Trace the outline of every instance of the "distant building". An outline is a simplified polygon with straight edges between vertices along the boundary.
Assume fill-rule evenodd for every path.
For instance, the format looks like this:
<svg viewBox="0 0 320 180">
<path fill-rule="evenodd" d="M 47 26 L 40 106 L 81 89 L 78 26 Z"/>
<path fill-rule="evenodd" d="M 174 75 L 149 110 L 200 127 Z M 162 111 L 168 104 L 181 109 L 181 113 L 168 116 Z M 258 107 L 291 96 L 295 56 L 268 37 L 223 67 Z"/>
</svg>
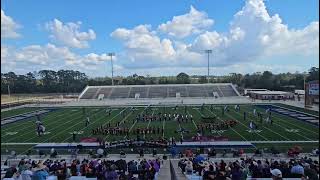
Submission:
<svg viewBox="0 0 320 180">
<path fill-rule="evenodd" d="M 244 89 L 244 95 L 246 96 L 250 94 L 250 92 L 254 91 L 258 91 L 256 92 L 261 91 L 270 91 L 266 89 Z"/>
<path fill-rule="evenodd" d="M 251 98 L 263 100 L 277 100 L 290 99 L 294 99 L 294 94 L 290 92 L 278 91 L 250 91 L 249 95 Z"/>
<path fill-rule="evenodd" d="M 299 95 L 305 95 L 305 91 L 303 90 L 296 90 L 295 89 L 294 94 Z"/>
</svg>

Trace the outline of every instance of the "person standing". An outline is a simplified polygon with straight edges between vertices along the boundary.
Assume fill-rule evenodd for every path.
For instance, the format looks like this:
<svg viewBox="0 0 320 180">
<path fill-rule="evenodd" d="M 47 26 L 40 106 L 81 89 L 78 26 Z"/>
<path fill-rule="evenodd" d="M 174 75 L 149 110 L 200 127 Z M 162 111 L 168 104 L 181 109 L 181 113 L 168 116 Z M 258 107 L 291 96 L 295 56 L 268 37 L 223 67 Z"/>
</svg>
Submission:
<svg viewBox="0 0 320 180">
<path fill-rule="evenodd" d="M 89 125 L 90 121 L 90 119 L 88 115 L 86 118 L 85 128 L 86 127 Z"/>
<path fill-rule="evenodd" d="M 73 142 L 77 141 L 76 140 L 76 133 L 74 132 L 73 131 L 72 136 Z"/>
</svg>

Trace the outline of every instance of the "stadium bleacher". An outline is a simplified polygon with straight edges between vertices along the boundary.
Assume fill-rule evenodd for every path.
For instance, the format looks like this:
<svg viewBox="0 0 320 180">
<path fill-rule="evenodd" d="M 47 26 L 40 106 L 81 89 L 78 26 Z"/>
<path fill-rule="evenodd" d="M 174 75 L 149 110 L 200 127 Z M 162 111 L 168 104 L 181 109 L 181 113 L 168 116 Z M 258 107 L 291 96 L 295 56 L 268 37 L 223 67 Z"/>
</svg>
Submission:
<svg viewBox="0 0 320 180">
<path fill-rule="evenodd" d="M 210 97 L 214 97 L 214 94 L 216 94 L 220 97 L 224 97 L 239 96 L 239 94 L 231 83 L 217 83 L 215 84 L 182 84 L 160 85 L 138 85 L 116 86 L 87 86 L 80 95 L 78 99 L 97 99 L 100 94 L 104 94 L 104 98 L 109 98 L 113 99 L 120 98 L 136 98 L 138 94 L 140 98 L 175 98 L 179 93 L 181 97 L 201 97 L 205 98 Z"/>
</svg>

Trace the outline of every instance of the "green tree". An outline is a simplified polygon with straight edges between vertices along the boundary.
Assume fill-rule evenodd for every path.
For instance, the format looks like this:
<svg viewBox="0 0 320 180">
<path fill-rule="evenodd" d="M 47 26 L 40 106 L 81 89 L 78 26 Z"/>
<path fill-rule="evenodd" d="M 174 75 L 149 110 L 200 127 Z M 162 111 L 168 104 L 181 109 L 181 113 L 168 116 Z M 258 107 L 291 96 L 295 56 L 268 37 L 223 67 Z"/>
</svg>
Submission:
<svg viewBox="0 0 320 180">
<path fill-rule="evenodd" d="M 306 79 L 307 81 L 308 83 L 308 81 L 319 80 L 319 68 L 315 67 L 312 67 L 309 71 L 309 73 Z"/>
<path fill-rule="evenodd" d="M 180 84 L 189 84 L 190 82 L 190 80 L 189 75 L 188 75 L 185 73 L 182 72 L 178 74 L 176 78 L 177 79 L 177 83 Z"/>
</svg>

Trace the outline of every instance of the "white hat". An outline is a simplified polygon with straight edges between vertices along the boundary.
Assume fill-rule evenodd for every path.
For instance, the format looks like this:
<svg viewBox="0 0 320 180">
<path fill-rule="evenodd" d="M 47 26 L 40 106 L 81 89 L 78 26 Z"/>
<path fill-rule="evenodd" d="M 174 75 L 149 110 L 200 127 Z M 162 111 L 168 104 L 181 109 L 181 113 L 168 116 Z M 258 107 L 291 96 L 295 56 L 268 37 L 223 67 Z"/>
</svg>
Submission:
<svg viewBox="0 0 320 180">
<path fill-rule="evenodd" d="M 282 172 L 278 169 L 274 169 L 270 171 L 272 175 L 278 177 L 282 177 Z"/>
</svg>

